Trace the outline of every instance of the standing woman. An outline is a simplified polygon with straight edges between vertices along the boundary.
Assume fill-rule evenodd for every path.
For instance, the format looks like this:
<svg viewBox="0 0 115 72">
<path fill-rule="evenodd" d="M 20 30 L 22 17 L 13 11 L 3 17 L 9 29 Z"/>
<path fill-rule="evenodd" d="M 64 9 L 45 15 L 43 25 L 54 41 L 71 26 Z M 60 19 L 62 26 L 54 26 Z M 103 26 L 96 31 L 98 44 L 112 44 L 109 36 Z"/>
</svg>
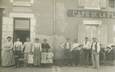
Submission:
<svg viewBox="0 0 115 72">
<path fill-rule="evenodd" d="M 50 46 L 47 41 L 47 39 L 44 39 L 42 45 L 42 52 L 48 52 L 50 48 Z"/>
<path fill-rule="evenodd" d="M 7 39 L 7 41 L 4 46 L 2 50 L 2 66 L 10 66 L 14 65 L 14 61 L 13 50 L 12 51 L 13 47 L 12 37 L 8 36 Z"/>
<path fill-rule="evenodd" d="M 47 43 L 47 39 L 44 39 L 42 44 L 42 48 L 41 59 L 41 63 L 44 64 L 49 64 L 48 60 L 50 59 L 48 58 L 50 46 L 48 42 Z"/>
<path fill-rule="evenodd" d="M 34 66 L 40 66 L 41 60 L 41 53 L 42 49 L 41 48 L 41 44 L 38 38 L 36 38 L 34 43 L 33 44 L 33 48 L 32 49 L 34 57 L 33 58 L 34 62 Z"/>
</svg>

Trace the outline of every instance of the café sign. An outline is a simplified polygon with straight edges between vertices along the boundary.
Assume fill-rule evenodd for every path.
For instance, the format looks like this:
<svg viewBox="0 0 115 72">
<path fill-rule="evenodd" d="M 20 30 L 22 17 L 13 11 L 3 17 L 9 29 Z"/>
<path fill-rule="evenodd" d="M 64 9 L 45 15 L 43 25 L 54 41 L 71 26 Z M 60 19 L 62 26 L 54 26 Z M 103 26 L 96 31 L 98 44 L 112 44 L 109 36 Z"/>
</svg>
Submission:
<svg viewBox="0 0 115 72">
<path fill-rule="evenodd" d="M 109 11 L 95 10 L 75 10 L 71 9 L 67 11 L 67 16 L 70 17 L 75 17 L 88 18 L 115 18 L 115 12 L 113 11 Z"/>
</svg>

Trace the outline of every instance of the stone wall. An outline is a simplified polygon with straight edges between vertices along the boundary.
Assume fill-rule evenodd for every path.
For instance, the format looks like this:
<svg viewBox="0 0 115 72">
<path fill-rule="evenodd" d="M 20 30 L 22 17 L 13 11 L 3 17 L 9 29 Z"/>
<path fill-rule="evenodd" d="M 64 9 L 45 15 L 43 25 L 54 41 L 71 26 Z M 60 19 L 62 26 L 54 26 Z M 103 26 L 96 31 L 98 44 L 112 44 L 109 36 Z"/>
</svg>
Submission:
<svg viewBox="0 0 115 72">
<path fill-rule="evenodd" d="M 34 30 L 35 31 L 30 33 L 36 33 L 34 37 L 40 37 L 42 41 L 43 38 L 47 38 L 49 39 L 51 44 L 57 45 L 65 41 L 65 38 L 69 38 L 73 41 L 74 39 L 78 39 L 79 42 L 84 39 L 85 35 L 85 27 L 83 23 L 83 20 L 88 20 L 89 18 L 86 18 L 72 17 L 73 18 L 67 17 L 66 13 L 68 9 L 78 9 L 84 7 L 83 5 L 85 5 L 89 7 L 89 4 L 91 0 L 85 0 L 88 2 L 84 2 L 84 0 L 55 0 L 57 1 L 55 3 L 54 0 L 34 0 L 34 4 L 32 6 L 28 7 L 14 7 L 10 2 L 10 0 L 2 0 L 3 4 L 5 7 L 5 15 L 4 13 L 5 18 L 3 18 L 3 35 L 2 35 L 4 38 L 2 39 L 5 39 L 6 34 L 7 35 L 12 35 L 12 33 L 11 33 L 13 28 L 10 26 L 14 26 L 12 25 L 10 25 L 8 21 L 10 20 L 9 14 L 12 13 L 29 13 L 34 14 L 36 22 L 35 20 L 36 25 L 33 27 L 32 27 Z M 113 39 L 114 35 L 111 36 L 110 34 L 109 37 L 107 33 L 115 33 L 112 30 L 108 30 L 108 25 L 114 23 L 114 18 L 113 20 L 107 19 L 96 19 L 90 18 L 92 20 L 101 20 L 102 22 L 101 26 L 99 28 L 100 35 L 99 33 L 98 38 L 100 41 L 101 42 L 105 44 L 112 42 L 113 42 Z M 107 2 L 106 0 L 102 0 L 102 1 L 97 0 L 97 4 L 93 5 L 90 5 L 96 7 L 100 6 L 100 8 L 106 8 L 107 6 Z M 7 27 L 10 29 L 6 31 L 5 28 Z M 111 25 L 110 29 L 113 27 Z M 112 32 L 107 32 L 107 31 L 111 31 Z M 8 20 L 7 21 L 7 22 L 4 21 Z M 93 1 L 92 4 L 94 3 Z M 7 20 L 4 20 L 5 19 Z M 33 37 L 33 34 L 32 35 Z"/>
<path fill-rule="evenodd" d="M 13 37 L 13 31 L 14 27 L 13 29 L 13 23 L 12 25 L 10 21 L 13 21 L 8 17 L 3 17 L 2 20 L 3 18 L 2 29 L 2 49 L 6 41 L 7 36 L 9 36 Z"/>
</svg>

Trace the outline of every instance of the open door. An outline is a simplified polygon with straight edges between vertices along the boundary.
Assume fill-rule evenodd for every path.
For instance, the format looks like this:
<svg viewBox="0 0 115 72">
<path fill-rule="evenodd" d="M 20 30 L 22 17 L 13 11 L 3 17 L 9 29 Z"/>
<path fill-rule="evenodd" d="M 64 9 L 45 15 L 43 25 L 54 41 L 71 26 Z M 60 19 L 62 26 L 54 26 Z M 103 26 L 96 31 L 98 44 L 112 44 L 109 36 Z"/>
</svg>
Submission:
<svg viewBox="0 0 115 72">
<path fill-rule="evenodd" d="M 30 19 L 28 18 L 14 18 L 14 40 L 15 42 L 16 38 L 20 38 L 20 40 L 24 43 L 25 42 L 27 37 L 30 37 Z"/>
<path fill-rule="evenodd" d="M 16 38 L 20 38 L 21 42 L 25 43 L 23 42 L 25 42 L 27 37 L 30 37 L 30 31 L 19 30 L 15 30 L 14 33 L 14 37 Z M 16 40 L 16 39 L 15 38 L 15 40 Z"/>
</svg>

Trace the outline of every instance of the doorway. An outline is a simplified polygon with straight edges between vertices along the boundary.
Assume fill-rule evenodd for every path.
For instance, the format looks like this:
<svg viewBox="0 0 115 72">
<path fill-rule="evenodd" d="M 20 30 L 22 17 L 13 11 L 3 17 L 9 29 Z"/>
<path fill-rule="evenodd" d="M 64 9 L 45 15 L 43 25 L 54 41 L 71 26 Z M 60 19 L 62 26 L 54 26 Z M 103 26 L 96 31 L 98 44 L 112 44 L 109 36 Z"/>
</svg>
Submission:
<svg viewBox="0 0 115 72">
<path fill-rule="evenodd" d="M 15 42 L 17 38 L 21 38 L 20 39 L 23 44 L 25 42 L 27 37 L 31 38 L 30 37 L 30 19 L 28 18 L 14 18 L 14 37 L 13 35 L 14 39 Z"/>
<path fill-rule="evenodd" d="M 87 25 L 85 26 L 86 28 L 85 27 L 86 34 L 85 35 L 90 38 L 97 37 L 98 37 L 98 25 Z"/>
<path fill-rule="evenodd" d="M 25 42 L 27 37 L 31 38 L 30 37 L 30 32 L 29 31 L 19 30 L 15 30 L 14 33 L 14 40 L 15 42 L 16 38 L 20 38 L 21 42 L 24 43 Z"/>
</svg>

